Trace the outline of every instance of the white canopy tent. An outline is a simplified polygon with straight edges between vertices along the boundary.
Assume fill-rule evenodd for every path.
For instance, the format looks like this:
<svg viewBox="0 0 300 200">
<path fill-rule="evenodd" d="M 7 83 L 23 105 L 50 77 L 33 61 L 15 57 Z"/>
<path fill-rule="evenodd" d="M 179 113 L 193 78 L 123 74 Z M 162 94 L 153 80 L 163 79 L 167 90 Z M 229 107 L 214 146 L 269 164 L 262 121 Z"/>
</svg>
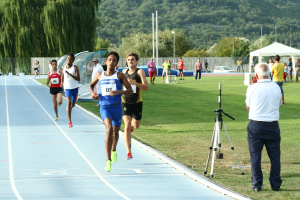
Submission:
<svg viewBox="0 0 300 200">
<path fill-rule="evenodd" d="M 295 69 L 295 56 L 300 56 L 300 50 L 284 45 L 276 42 L 272 44 L 263 48 L 257 50 L 250 53 L 249 68 L 249 75 L 251 71 L 251 66 L 253 59 L 254 56 L 258 56 L 259 58 L 259 62 L 262 62 L 262 57 L 265 56 L 273 56 L 277 55 L 282 56 L 289 56 L 292 58 L 293 68 L 294 75 L 296 76 Z"/>
</svg>

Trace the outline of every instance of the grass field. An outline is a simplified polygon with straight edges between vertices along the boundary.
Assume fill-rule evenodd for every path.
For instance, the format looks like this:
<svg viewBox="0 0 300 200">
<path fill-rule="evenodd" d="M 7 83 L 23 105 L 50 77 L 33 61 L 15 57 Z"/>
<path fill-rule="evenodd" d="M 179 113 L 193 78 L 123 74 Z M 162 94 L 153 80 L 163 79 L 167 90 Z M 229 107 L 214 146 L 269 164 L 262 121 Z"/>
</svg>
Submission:
<svg viewBox="0 0 300 200">
<path fill-rule="evenodd" d="M 179 161 L 199 173 L 203 174 L 208 154 L 214 127 L 216 114 L 214 111 L 218 108 L 219 83 L 222 83 L 222 109 L 237 120 L 233 120 L 223 115 L 223 119 L 238 157 L 243 166 L 250 165 L 247 137 L 248 112 L 245 107 L 245 97 L 247 86 L 243 85 L 243 76 L 220 76 L 218 77 L 202 77 L 202 81 L 195 81 L 193 77 L 186 77 L 184 81 L 178 81 L 178 84 L 168 84 L 160 82 L 162 77 L 157 78 L 155 86 L 149 86 L 149 92 L 142 91 L 143 101 L 143 118 L 141 124 L 140 129 L 134 130 L 133 135 L 134 138 L 163 152 L 174 159 Z M 300 199 L 300 164 L 299 151 L 300 135 L 299 130 L 300 84 L 290 83 L 285 83 L 283 87 L 284 88 L 286 105 L 280 107 L 281 151 L 281 162 L 282 164 L 281 175 L 283 181 L 280 192 L 273 192 L 268 181 L 270 167 L 270 163 L 265 149 L 263 150 L 262 161 L 262 167 L 264 178 L 264 184 L 261 192 L 257 193 L 250 191 L 251 186 L 251 170 L 245 169 L 245 178 L 239 169 L 234 169 L 229 165 L 238 165 L 232 150 L 228 148 L 221 148 L 225 158 L 221 160 L 216 160 L 214 170 L 214 181 L 223 185 L 231 189 L 254 199 Z M 99 107 L 95 107 L 96 102 L 78 102 L 81 106 L 99 115 Z M 230 145 L 225 132 L 221 131 L 222 146 L 230 147 Z M 40 81 L 45 84 L 45 79 Z M 124 129 L 123 123 L 121 129 Z"/>
</svg>

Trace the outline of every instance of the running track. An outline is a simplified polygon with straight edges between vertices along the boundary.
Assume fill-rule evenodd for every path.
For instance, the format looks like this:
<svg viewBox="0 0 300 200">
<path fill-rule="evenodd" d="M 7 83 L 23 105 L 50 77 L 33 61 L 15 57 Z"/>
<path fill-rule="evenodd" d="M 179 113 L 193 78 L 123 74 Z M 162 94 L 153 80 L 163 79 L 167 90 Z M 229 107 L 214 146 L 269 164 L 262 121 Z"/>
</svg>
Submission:
<svg viewBox="0 0 300 200">
<path fill-rule="evenodd" d="M 104 169 L 106 159 L 104 142 L 105 130 L 104 125 L 81 110 L 75 107 L 72 112 L 73 128 L 68 128 L 68 122 L 65 110 L 66 104 L 65 100 L 59 110 L 59 121 L 52 120 L 55 116 L 49 90 L 39 84 L 30 77 L 26 76 L 20 77 L 15 76 L 5 77 L 1 76 L 0 81 L 0 199 L 74 199 L 78 200 L 95 199 L 212 199 L 222 200 L 231 198 L 204 186 L 179 172 L 171 166 L 139 147 L 133 144 L 133 160 L 125 161 L 126 151 L 123 137 L 120 137 L 117 149 L 118 155 L 118 162 L 112 164 L 112 171 L 107 173 Z"/>
</svg>

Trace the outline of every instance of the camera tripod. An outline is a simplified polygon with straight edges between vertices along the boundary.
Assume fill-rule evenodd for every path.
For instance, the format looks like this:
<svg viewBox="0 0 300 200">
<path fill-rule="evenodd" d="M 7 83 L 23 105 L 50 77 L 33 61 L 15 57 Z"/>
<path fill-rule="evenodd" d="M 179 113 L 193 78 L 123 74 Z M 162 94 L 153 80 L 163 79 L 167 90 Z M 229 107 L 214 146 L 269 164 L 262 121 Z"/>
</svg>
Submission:
<svg viewBox="0 0 300 200">
<path fill-rule="evenodd" d="M 209 149 L 210 149 L 206 165 L 205 169 L 204 174 L 207 174 L 209 162 L 211 157 L 212 151 L 213 150 L 212 160 L 210 177 L 212 178 L 214 177 L 213 173 L 215 158 L 219 159 L 223 159 L 223 154 L 220 150 L 221 150 L 221 144 L 220 129 L 222 129 L 222 125 L 223 126 L 226 133 L 231 146 L 231 151 L 232 149 L 239 165 L 239 166 L 243 176 L 244 174 L 244 173 L 241 166 L 237 156 L 230 138 L 222 118 L 222 113 L 233 120 L 235 120 L 235 119 L 226 113 L 225 113 L 221 107 L 221 83 L 219 83 L 220 96 L 219 97 L 219 108 L 213 112 L 216 112 L 217 116 L 215 119 L 215 124 L 212 139 L 211 144 Z M 217 142 L 218 140 L 218 144 L 217 146 Z M 218 149 L 219 151 L 217 152 Z"/>
</svg>

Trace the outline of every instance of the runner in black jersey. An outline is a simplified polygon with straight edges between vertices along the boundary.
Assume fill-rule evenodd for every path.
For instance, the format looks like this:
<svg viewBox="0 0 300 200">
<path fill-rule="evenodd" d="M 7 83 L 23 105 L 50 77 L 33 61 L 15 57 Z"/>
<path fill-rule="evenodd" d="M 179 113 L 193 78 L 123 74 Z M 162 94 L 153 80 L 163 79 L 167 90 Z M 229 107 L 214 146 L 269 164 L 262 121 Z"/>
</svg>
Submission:
<svg viewBox="0 0 300 200">
<path fill-rule="evenodd" d="M 122 95 L 123 118 L 124 124 L 125 124 L 124 133 L 125 144 L 127 149 L 127 160 L 132 159 L 131 146 L 131 132 L 133 131 L 133 127 L 138 128 L 140 124 L 142 116 L 142 99 L 141 90 L 149 90 L 148 84 L 144 70 L 136 68 L 139 60 L 138 54 L 134 53 L 129 53 L 126 57 L 126 59 L 129 69 L 124 69 L 123 72 L 127 78 L 129 83 L 130 83 L 133 90 L 133 95 Z"/>
</svg>

